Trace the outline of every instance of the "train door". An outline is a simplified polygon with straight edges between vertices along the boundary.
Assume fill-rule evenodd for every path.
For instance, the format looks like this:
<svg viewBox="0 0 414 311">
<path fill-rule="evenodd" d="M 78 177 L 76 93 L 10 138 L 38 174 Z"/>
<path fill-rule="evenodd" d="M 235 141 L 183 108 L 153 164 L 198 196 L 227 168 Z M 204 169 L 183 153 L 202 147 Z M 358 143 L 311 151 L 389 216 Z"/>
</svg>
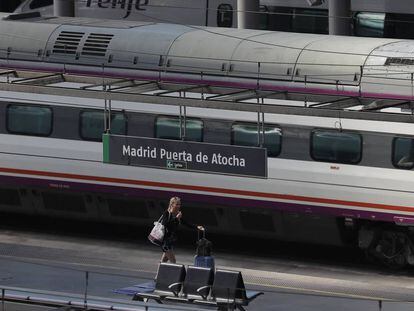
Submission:
<svg viewBox="0 0 414 311">
<path fill-rule="evenodd" d="M 207 26 L 216 27 L 225 27 L 229 28 L 233 27 L 237 27 L 237 0 L 207 0 Z"/>
</svg>

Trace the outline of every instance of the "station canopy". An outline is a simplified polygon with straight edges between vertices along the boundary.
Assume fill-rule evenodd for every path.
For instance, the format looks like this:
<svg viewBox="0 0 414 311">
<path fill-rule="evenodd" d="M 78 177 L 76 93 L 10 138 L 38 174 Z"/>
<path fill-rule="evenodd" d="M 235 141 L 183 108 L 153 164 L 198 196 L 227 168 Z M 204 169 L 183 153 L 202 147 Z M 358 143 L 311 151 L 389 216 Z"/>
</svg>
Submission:
<svg viewBox="0 0 414 311">
<path fill-rule="evenodd" d="M 136 80 L 117 78 L 107 78 L 59 73 L 22 71 L 2 69 L 0 73 L 0 91 L 7 91 L 61 96 L 123 101 L 177 106 L 233 110 L 250 112 L 295 115 L 357 119 L 396 122 L 414 122 L 414 107 L 412 101 L 359 97 L 351 97 L 330 95 L 289 92 L 275 92 L 256 89 L 231 88 L 211 86 L 207 84 L 195 84 L 173 83 L 151 80 Z"/>
</svg>

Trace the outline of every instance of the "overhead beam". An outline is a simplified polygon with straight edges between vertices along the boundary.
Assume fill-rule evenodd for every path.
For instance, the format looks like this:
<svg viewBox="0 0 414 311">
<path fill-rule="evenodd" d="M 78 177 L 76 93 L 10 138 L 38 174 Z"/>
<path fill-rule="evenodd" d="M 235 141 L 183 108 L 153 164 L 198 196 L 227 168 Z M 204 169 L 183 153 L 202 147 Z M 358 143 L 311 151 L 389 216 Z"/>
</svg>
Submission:
<svg viewBox="0 0 414 311">
<path fill-rule="evenodd" d="M 85 89 L 92 88 L 101 87 L 104 85 L 108 87 L 109 86 L 110 86 L 122 84 L 128 83 L 126 84 L 132 86 L 134 85 L 134 80 L 128 79 L 117 79 L 110 82 L 105 82 L 105 83 L 102 81 L 99 83 L 92 84 L 84 86 L 81 86 L 81 89 Z M 128 86 L 121 86 L 118 88 L 123 88 Z"/>
<path fill-rule="evenodd" d="M 59 73 L 60 74 L 50 74 L 42 76 L 31 77 L 29 78 L 24 78 L 16 80 L 14 80 L 10 83 L 25 84 L 42 85 L 46 85 L 56 83 L 65 82 L 65 80 L 64 75 Z"/>
<path fill-rule="evenodd" d="M 361 110 L 362 111 L 377 111 L 386 108 L 396 107 L 411 103 L 408 101 L 400 101 L 380 100 L 375 100 L 370 103 L 364 106 Z"/>
<path fill-rule="evenodd" d="M 216 109 L 244 111 L 249 112 L 259 112 L 276 114 L 295 115 L 340 118 L 381 121 L 398 122 L 414 122 L 414 116 L 405 114 L 391 114 L 375 112 L 347 111 L 319 108 L 289 106 L 277 105 L 265 105 L 253 103 L 242 103 L 217 100 L 201 99 L 185 98 L 166 96 L 159 96 L 131 93 L 111 91 L 87 90 L 78 89 L 63 87 L 57 87 L 37 85 L 21 84 L 16 84 L 0 82 L 0 90 L 5 91 L 30 93 L 68 97 L 76 97 L 109 100 L 113 100 L 172 106 L 181 106 Z"/>
<path fill-rule="evenodd" d="M 183 87 L 179 88 L 170 90 L 168 90 L 155 94 L 157 96 L 168 95 L 166 94 L 185 92 L 193 91 L 198 89 L 207 88 L 210 86 L 208 85 L 194 85 L 196 86 L 192 86 L 181 88 Z"/>
<path fill-rule="evenodd" d="M 209 100 L 215 100 L 232 101 L 236 101 L 240 98 L 242 98 L 246 96 L 251 97 L 252 95 L 257 96 L 257 92 L 255 90 L 251 90 L 250 89 L 246 90 L 240 90 L 233 92 L 211 96 L 208 97 Z"/>
<path fill-rule="evenodd" d="M 346 101 L 352 99 L 352 97 L 345 97 L 343 98 L 339 98 L 334 100 L 330 100 L 323 102 L 316 103 L 314 104 L 310 104 L 309 107 L 319 107 L 323 106 L 328 105 L 332 107 L 335 107 L 336 104 L 340 102 Z"/>
<path fill-rule="evenodd" d="M 0 72 L 0 75 L 9 75 L 11 74 L 15 77 L 17 77 L 17 74 L 15 70 L 8 70 Z"/>
</svg>

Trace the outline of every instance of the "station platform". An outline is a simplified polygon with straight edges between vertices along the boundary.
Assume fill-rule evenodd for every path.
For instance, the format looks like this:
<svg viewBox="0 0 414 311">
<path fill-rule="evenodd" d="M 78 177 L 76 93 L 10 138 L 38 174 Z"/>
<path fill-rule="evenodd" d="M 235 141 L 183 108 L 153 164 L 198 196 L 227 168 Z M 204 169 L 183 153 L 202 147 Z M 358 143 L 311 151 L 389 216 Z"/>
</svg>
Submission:
<svg viewBox="0 0 414 311">
<path fill-rule="evenodd" d="M 0 288 L 24 292 L 42 291 L 65 297 L 78 297 L 82 301 L 85 296 L 92 301 L 97 300 L 127 304 L 135 308 L 146 310 L 161 310 L 166 305 L 148 304 L 140 302 L 132 302 L 131 298 L 114 293 L 114 289 L 125 287 L 147 282 L 153 279 L 159 262 L 160 250 L 145 241 L 107 241 L 99 239 L 74 236 L 63 236 L 34 232 L 19 232 L 0 229 Z M 217 267 L 221 268 L 241 271 L 247 288 L 265 293 L 250 304 L 247 310 L 297 310 L 301 311 L 316 310 L 380 310 L 406 311 L 414 309 L 413 279 L 412 271 L 396 272 L 385 272 L 377 267 L 370 269 L 352 268 L 334 264 L 326 265 L 305 262 L 298 259 L 286 259 L 276 256 L 267 258 L 220 252 L 215 254 Z M 178 261 L 188 265 L 193 263 L 193 250 L 185 247 L 176 250 Z M 190 306 L 173 306 L 185 310 L 201 310 Z M 15 305 L 8 304 L 8 310 L 14 310 Z"/>
</svg>

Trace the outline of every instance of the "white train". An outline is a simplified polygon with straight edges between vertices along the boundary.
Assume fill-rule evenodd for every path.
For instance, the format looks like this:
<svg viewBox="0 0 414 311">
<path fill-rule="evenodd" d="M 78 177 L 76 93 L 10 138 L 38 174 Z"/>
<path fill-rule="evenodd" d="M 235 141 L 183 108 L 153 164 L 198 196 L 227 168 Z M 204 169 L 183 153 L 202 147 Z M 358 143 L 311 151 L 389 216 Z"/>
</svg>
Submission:
<svg viewBox="0 0 414 311">
<path fill-rule="evenodd" d="M 87 17 L 136 21 L 161 22 L 221 27 L 237 27 L 237 0 L 196 0 L 192 1 L 182 0 L 126 0 L 122 1 L 112 0 L 75 0 L 75 17 Z M 53 15 L 53 0 L 26 0 L 16 9 L 16 13 L 39 11 L 43 15 Z"/>
<path fill-rule="evenodd" d="M 219 27 L 237 27 L 237 0 L 167 0 L 75 0 L 75 16 L 136 21 L 160 22 Z M 379 0 L 374 2 L 370 0 L 351 0 L 351 4 L 349 22 L 354 36 L 414 39 L 414 27 L 409 27 L 412 23 L 414 11 L 410 0 Z M 303 0 L 260 0 L 260 29 L 307 33 L 328 34 L 328 1 L 324 1 L 321 5 L 309 6 L 309 1 Z M 39 11 L 44 15 L 53 15 L 53 0 L 26 0 L 16 9 L 16 13 Z"/>
<path fill-rule="evenodd" d="M 228 234 L 255 236 L 340 245 L 359 242 L 359 246 L 391 265 L 412 264 L 412 230 L 414 222 L 414 128 L 411 102 L 413 98 L 413 41 L 343 37 L 262 31 L 196 27 L 152 23 L 3 15 L 0 24 L 0 85 L 1 89 L 0 124 L 0 210 L 5 211 L 104 221 L 149 224 L 160 215 L 170 195 L 180 195 L 184 201 L 184 213 L 195 222 L 203 223 L 212 231 Z M 79 82 L 89 78 L 120 82 L 119 100 L 135 92 L 152 95 L 155 104 L 112 100 L 111 129 L 112 134 L 174 140 L 188 140 L 225 146 L 232 145 L 264 146 L 268 154 L 265 178 L 103 163 L 102 136 L 104 125 L 103 102 L 99 96 L 85 98 L 58 96 L 53 90 L 60 89 L 67 93 L 73 88 L 90 87 Z M 175 93 L 187 92 L 185 120 L 173 104 L 183 99 L 162 95 L 167 85 L 182 86 Z M 51 72 L 30 86 L 30 79 L 19 80 L 14 71 Z M 28 91 L 48 82 L 56 86 L 38 94 L 14 92 L 14 85 L 26 86 Z M 78 81 L 54 81 L 56 73 L 80 77 Z M 252 108 L 260 97 L 260 116 Z"/>
</svg>

